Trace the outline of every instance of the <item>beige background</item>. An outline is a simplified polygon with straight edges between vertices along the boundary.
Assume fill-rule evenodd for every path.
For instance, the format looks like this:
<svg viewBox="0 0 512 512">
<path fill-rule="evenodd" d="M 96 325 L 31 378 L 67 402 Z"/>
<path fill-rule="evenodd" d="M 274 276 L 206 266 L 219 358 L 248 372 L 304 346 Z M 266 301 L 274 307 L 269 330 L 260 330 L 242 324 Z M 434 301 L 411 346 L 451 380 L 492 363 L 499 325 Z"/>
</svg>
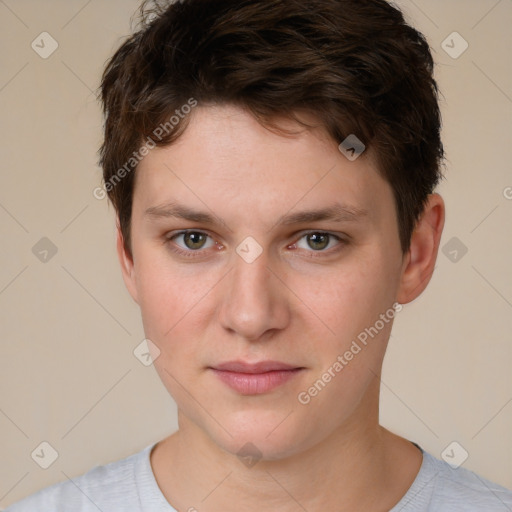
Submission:
<svg viewBox="0 0 512 512">
<path fill-rule="evenodd" d="M 115 253 L 113 209 L 103 200 L 94 199 L 92 190 L 101 183 L 96 153 L 101 140 L 101 115 L 94 94 L 104 62 L 130 30 L 130 18 L 139 3 L 133 0 L 0 0 L 0 38 L 3 50 L 0 70 L 1 150 L 0 193 L 0 324 L 1 344 L 0 373 L 0 508 L 45 486 L 81 474 L 95 465 L 124 458 L 176 429 L 175 407 L 151 366 L 145 367 L 132 352 L 144 337 L 138 309 L 124 289 Z M 440 253 L 434 277 L 424 294 L 398 314 L 383 372 L 381 423 L 438 456 L 455 440 L 470 454 L 463 465 L 504 486 L 512 487 L 512 272 L 512 199 L 511 146 L 512 108 L 511 37 L 512 4 L 511 0 L 401 0 L 406 15 L 429 39 L 438 62 L 437 75 L 443 93 L 444 137 L 447 154 L 446 180 L 439 189 L 448 206 L 442 248 L 455 236 L 468 250 L 454 263 L 451 244 Z M 31 42 L 45 30 L 60 44 L 50 58 L 42 59 L 31 47 Z M 45 471 L 30 456 L 44 440 L 59 453 L 57 460 Z M 457 59 L 448 56 L 441 43 L 456 30 L 470 45 Z M 57 247 L 57 253 L 42 263 L 31 249 L 45 236 Z M 448 40 L 456 51 L 461 42 Z"/>
</svg>

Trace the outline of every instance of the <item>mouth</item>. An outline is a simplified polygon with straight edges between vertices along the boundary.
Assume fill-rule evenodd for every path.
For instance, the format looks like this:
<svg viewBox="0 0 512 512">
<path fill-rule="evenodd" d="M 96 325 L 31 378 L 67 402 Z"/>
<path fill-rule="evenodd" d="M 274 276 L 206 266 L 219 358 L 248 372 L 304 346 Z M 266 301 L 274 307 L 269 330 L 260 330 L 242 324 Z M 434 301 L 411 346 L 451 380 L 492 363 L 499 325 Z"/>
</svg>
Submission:
<svg viewBox="0 0 512 512">
<path fill-rule="evenodd" d="M 238 393 L 244 395 L 255 395 L 267 393 L 286 383 L 292 379 L 305 369 L 304 367 L 299 367 L 275 361 L 264 361 L 256 363 L 248 363 L 241 361 L 231 361 L 214 366 L 209 368 L 222 382 Z"/>
</svg>

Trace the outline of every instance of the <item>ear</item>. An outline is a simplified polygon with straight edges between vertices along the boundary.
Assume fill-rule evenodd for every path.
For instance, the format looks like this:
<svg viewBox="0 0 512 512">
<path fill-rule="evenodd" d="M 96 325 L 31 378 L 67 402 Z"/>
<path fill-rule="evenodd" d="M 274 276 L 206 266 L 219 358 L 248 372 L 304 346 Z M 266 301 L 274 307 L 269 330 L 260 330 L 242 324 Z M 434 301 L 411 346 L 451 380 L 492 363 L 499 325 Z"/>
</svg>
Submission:
<svg viewBox="0 0 512 512">
<path fill-rule="evenodd" d="M 409 303 L 420 295 L 429 283 L 433 273 L 445 220 L 445 206 L 442 198 L 438 193 L 430 194 L 423 212 L 417 222 L 411 238 L 410 248 L 404 259 L 400 284 L 398 289 L 397 300 L 401 304 Z"/>
<path fill-rule="evenodd" d="M 117 252 L 119 260 L 121 266 L 121 270 L 124 282 L 130 294 L 135 302 L 138 303 L 138 296 L 135 275 L 133 257 L 127 253 L 124 242 L 124 238 L 120 227 L 119 220 L 117 220 Z"/>
</svg>

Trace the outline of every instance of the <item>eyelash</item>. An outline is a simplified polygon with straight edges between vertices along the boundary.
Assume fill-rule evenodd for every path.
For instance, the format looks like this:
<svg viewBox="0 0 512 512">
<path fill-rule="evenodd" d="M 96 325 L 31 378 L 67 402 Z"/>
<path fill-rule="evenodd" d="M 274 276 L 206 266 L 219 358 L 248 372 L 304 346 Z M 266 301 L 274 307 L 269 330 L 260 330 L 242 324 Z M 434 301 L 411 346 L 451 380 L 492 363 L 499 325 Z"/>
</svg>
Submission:
<svg viewBox="0 0 512 512">
<path fill-rule="evenodd" d="M 205 235 L 211 238 L 209 234 L 199 230 L 186 230 L 175 233 L 171 236 L 167 236 L 165 242 L 169 247 L 171 251 L 179 255 L 188 258 L 194 258 L 203 257 L 204 250 L 199 249 L 195 250 L 184 250 L 171 243 L 176 237 L 190 233 L 195 233 Z M 329 242 L 331 238 L 333 238 L 340 243 L 336 247 L 328 250 L 306 251 L 313 254 L 309 257 L 314 258 L 323 256 L 316 256 L 315 253 L 325 254 L 330 255 L 337 252 L 349 243 L 347 240 L 339 236 L 329 232 L 311 230 L 307 232 L 302 233 L 298 240 L 291 245 L 293 245 L 306 236 L 313 234 L 327 235 L 330 237 Z"/>
</svg>

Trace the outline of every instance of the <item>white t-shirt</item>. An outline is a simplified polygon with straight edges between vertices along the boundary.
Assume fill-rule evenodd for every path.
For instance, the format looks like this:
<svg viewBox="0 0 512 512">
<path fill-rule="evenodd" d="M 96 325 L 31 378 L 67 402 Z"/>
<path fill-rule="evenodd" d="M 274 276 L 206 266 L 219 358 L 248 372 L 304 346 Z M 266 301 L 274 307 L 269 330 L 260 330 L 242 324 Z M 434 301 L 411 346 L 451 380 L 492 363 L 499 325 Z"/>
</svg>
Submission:
<svg viewBox="0 0 512 512">
<path fill-rule="evenodd" d="M 124 459 L 101 466 L 96 466 L 81 476 L 52 485 L 37 492 L 8 507 L 4 512 L 177 512 L 166 500 L 155 479 L 150 463 L 150 453 L 155 443 L 147 446 L 143 450 Z M 445 462 L 434 457 L 419 447 L 423 453 L 423 460 L 418 474 L 408 491 L 390 512 L 512 512 L 512 491 L 493 483 L 462 467 L 455 469 Z M 191 503 L 188 511 L 200 510 L 200 497 L 197 504 Z"/>
</svg>

